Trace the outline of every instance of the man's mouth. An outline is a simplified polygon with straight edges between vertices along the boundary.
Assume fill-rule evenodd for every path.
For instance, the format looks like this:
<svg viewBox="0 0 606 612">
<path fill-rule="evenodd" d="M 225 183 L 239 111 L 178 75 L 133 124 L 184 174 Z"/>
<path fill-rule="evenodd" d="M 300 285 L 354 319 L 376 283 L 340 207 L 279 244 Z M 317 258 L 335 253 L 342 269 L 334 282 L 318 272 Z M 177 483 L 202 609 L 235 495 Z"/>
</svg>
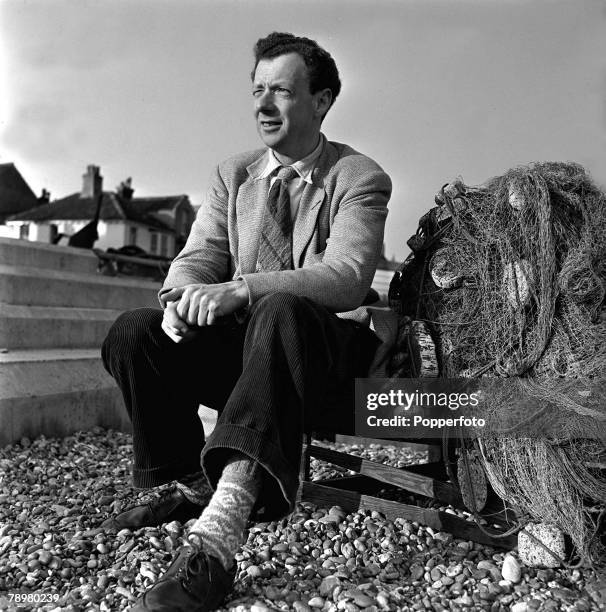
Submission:
<svg viewBox="0 0 606 612">
<path fill-rule="evenodd" d="M 264 128 L 268 128 L 280 126 L 282 122 L 281 121 L 269 120 L 261 120 L 260 123 Z"/>
</svg>

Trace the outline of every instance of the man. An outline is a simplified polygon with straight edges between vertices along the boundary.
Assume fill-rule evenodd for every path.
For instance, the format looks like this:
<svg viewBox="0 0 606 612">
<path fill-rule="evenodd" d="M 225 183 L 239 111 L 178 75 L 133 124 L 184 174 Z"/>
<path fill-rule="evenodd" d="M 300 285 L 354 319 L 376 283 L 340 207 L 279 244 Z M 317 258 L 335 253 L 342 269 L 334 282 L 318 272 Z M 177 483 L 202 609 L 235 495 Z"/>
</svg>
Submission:
<svg viewBox="0 0 606 612">
<path fill-rule="evenodd" d="M 163 310 L 141 309 L 122 315 L 113 326 L 103 347 L 104 363 L 121 388 L 133 425 L 134 485 L 149 488 L 177 479 L 178 485 L 158 501 L 131 509 L 105 522 L 107 526 L 134 528 L 171 521 L 198 518 L 168 571 L 136 604 L 135 610 L 211 610 L 220 604 L 236 576 L 234 556 L 244 540 L 247 520 L 275 520 L 292 511 L 296 497 L 303 431 L 330 423 L 346 425 L 354 419 L 351 398 L 354 377 L 364 375 L 379 341 L 370 329 L 350 318 L 335 315 L 358 308 L 369 290 L 380 254 L 391 182 L 376 163 L 347 146 L 327 141 L 319 127 L 340 91 L 339 73 L 332 57 L 312 40 L 276 32 L 256 43 L 252 91 L 257 131 L 267 148 L 234 156 L 218 166 L 183 251 L 175 258 L 159 295 Z M 219 410 L 217 425 L 206 443 L 196 409 L 200 403 Z M 201 491 L 207 476 L 214 492 L 206 508 Z"/>
</svg>

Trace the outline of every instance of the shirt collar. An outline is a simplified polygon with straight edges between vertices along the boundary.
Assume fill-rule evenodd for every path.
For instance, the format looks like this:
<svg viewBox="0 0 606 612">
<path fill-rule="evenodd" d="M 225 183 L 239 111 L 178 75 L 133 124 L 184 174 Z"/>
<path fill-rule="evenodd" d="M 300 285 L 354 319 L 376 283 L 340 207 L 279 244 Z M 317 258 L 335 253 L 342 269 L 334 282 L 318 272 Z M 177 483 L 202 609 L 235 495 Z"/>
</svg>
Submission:
<svg viewBox="0 0 606 612">
<path fill-rule="evenodd" d="M 316 148 L 309 154 L 305 157 L 293 163 L 292 166 L 303 180 L 308 183 L 312 184 L 312 172 L 315 166 L 316 161 L 320 156 L 323 149 L 325 138 L 323 134 L 320 134 L 320 140 Z M 276 169 L 282 165 L 275 155 L 272 149 L 268 149 L 267 156 L 267 162 L 265 167 L 259 178 L 268 178 Z"/>
</svg>

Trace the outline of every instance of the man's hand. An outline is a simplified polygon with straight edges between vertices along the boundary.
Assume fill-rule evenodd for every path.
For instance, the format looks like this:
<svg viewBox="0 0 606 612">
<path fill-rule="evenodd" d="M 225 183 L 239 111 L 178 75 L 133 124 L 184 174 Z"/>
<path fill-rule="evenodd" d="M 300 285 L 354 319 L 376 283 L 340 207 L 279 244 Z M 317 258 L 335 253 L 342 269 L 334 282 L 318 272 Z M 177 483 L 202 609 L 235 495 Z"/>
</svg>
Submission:
<svg viewBox="0 0 606 612">
<path fill-rule="evenodd" d="M 182 321 L 177 313 L 177 308 L 178 302 L 172 301 L 167 303 L 164 312 L 161 327 L 168 337 L 176 343 L 186 342 L 190 340 L 196 335 L 197 331 Z"/>
<path fill-rule="evenodd" d="M 176 313 L 181 322 L 191 326 L 201 326 L 212 325 L 217 322 L 217 319 L 234 313 L 247 305 L 249 301 L 248 289 L 246 283 L 242 281 L 231 281 L 223 283 L 207 285 L 203 284 L 194 284 L 172 289 L 163 295 L 163 299 L 174 302 L 179 300 L 176 309 Z"/>
</svg>

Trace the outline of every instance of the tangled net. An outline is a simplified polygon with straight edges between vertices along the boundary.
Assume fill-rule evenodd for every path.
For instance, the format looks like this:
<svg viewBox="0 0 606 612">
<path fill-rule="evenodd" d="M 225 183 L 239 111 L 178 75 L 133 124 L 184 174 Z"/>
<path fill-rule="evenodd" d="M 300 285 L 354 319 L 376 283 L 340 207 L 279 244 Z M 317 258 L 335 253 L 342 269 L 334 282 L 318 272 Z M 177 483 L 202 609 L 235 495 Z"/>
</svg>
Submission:
<svg viewBox="0 0 606 612">
<path fill-rule="evenodd" d="M 436 206 L 421 218 L 418 232 L 408 242 L 413 252 L 393 278 L 389 299 L 409 328 L 411 320 L 424 322 L 436 347 L 440 377 L 513 377 L 513 391 L 492 397 L 487 418 L 501 435 L 483 438 L 479 444 L 487 474 L 495 491 L 524 515 L 555 525 L 568 535 L 583 558 L 597 560 L 603 553 L 596 535 L 606 507 L 606 308 L 606 195 L 598 189 L 581 166 L 573 163 L 540 163 L 513 169 L 479 187 L 468 187 L 460 179 L 444 187 L 436 197 Z M 503 423 L 513 400 L 527 408 L 535 426 L 548 426 L 551 435 L 531 438 L 503 434 Z M 393 366 L 390 375 L 402 375 Z"/>
</svg>

